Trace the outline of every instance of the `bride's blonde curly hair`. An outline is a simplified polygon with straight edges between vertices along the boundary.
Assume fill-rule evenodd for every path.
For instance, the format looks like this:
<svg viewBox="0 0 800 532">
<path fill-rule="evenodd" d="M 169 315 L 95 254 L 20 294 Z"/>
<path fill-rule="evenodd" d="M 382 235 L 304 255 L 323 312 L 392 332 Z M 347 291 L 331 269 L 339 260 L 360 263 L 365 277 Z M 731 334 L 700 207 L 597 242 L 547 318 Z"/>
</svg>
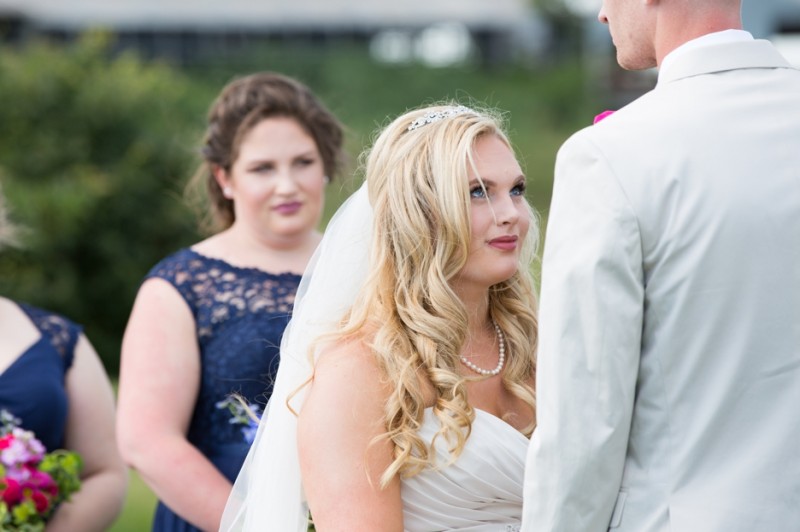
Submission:
<svg viewBox="0 0 800 532">
<path fill-rule="evenodd" d="M 374 217 L 369 276 L 349 313 L 345 317 L 337 337 L 364 337 L 393 389 L 385 407 L 386 436 L 394 444 L 394 460 L 380 478 L 384 486 L 397 474 L 411 477 L 427 467 L 436 467 L 432 445 L 418 435 L 431 385 L 436 396 L 433 411 L 443 427 L 437 437 L 446 438 L 453 461 L 459 456 L 468 437 L 475 414 L 467 399 L 465 383 L 475 379 L 459 372 L 459 357 L 467 332 L 467 310 L 449 284 L 465 265 L 470 247 L 470 203 L 467 169 L 474 165 L 474 147 L 477 140 L 492 134 L 510 146 L 500 118 L 489 111 L 456 110 L 452 104 L 411 111 L 393 121 L 378 137 L 367 156 L 365 170 Z M 537 336 L 536 298 L 530 268 L 538 243 L 539 231 L 533 211 L 528 204 L 532 224 L 522 248 L 519 270 L 509 279 L 490 288 L 489 311 L 492 319 L 501 327 L 506 339 L 506 363 L 502 376 L 504 387 L 535 411 L 534 379 Z M 450 115 L 410 130 L 409 126 L 426 114 L 441 112 Z M 535 419 L 523 432 L 529 436 L 535 427 Z"/>
</svg>

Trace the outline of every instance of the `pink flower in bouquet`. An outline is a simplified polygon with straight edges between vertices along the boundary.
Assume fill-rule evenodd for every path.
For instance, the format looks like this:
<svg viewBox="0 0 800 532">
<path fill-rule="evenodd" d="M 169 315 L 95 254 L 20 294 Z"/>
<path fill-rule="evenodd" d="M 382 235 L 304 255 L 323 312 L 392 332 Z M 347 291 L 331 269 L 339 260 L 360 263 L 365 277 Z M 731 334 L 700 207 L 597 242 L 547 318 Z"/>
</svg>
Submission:
<svg viewBox="0 0 800 532">
<path fill-rule="evenodd" d="M 0 410 L 0 498 L 0 531 L 43 531 L 45 524 L 58 504 L 69 499 L 72 494 L 80 488 L 80 471 L 83 462 L 76 453 L 62 450 L 47 453 L 44 447 L 32 432 L 18 428 L 19 421 L 7 412 Z"/>
<path fill-rule="evenodd" d="M 610 110 L 605 110 L 594 117 L 593 124 L 596 124 L 609 116 L 615 112 L 616 111 Z"/>
<path fill-rule="evenodd" d="M 31 494 L 31 498 L 34 503 L 36 510 L 40 514 L 44 514 L 48 510 L 50 506 L 50 502 L 48 498 L 42 493 L 38 491 L 33 491 Z"/>
<path fill-rule="evenodd" d="M 45 449 L 39 440 L 35 438 L 32 432 L 23 430 L 19 428 L 14 428 L 10 434 L 6 435 L 3 439 L 6 441 L 3 447 L 0 447 L 0 463 L 8 467 L 16 468 L 26 464 L 35 464 L 40 462 L 45 453 Z"/>
<path fill-rule="evenodd" d="M 38 470 L 30 470 L 30 476 L 24 485 L 37 491 L 44 492 L 52 496 L 56 496 L 58 493 L 58 486 L 51 476 L 48 474 Z"/>
<path fill-rule="evenodd" d="M 7 478 L 0 481 L 0 490 L 1 488 L 0 496 L 5 503 L 10 507 L 11 507 L 19 503 L 22 499 L 22 490 L 19 484 L 15 479 Z"/>
</svg>

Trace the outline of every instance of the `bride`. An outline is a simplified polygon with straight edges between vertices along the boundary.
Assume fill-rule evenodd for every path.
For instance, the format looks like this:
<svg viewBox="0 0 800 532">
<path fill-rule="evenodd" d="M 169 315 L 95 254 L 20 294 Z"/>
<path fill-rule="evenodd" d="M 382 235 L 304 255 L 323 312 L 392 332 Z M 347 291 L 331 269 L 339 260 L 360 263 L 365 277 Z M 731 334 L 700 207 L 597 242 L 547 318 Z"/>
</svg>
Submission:
<svg viewBox="0 0 800 532">
<path fill-rule="evenodd" d="M 293 319 L 284 336 L 277 380 L 271 404 L 223 515 L 222 530 L 302 531 L 308 527 L 309 509 L 317 530 L 431 531 L 436 530 L 517 530 L 520 523 L 525 459 L 529 437 L 535 426 L 534 376 L 537 323 L 530 266 L 538 234 L 533 213 L 524 196 L 526 181 L 498 119 L 490 113 L 451 104 L 412 110 L 385 127 L 367 157 L 365 185 L 346 202 L 333 219 L 300 286 Z"/>
</svg>

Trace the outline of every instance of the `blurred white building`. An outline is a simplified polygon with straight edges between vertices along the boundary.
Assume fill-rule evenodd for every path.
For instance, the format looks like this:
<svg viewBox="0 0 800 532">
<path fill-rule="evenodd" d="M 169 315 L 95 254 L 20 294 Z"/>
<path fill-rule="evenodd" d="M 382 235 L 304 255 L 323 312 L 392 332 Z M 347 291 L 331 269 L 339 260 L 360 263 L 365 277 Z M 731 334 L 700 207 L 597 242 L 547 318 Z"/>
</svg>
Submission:
<svg viewBox="0 0 800 532">
<path fill-rule="evenodd" d="M 360 43 L 370 46 L 377 58 L 388 61 L 421 60 L 433 66 L 455 62 L 476 56 L 482 62 L 491 64 L 505 61 L 520 54 L 536 55 L 544 50 L 548 36 L 545 25 L 534 13 L 528 0 L 407 0 L 396 2 L 367 0 L 0 0 L 0 41 L 19 42 L 35 35 L 65 41 L 90 28 L 106 28 L 116 34 L 119 48 L 136 48 L 146 57 L 165 57 L 184 64 L 235 53 L 252 44 L 295 41 L 324 45 L 342 41 Z"/>
</svg>

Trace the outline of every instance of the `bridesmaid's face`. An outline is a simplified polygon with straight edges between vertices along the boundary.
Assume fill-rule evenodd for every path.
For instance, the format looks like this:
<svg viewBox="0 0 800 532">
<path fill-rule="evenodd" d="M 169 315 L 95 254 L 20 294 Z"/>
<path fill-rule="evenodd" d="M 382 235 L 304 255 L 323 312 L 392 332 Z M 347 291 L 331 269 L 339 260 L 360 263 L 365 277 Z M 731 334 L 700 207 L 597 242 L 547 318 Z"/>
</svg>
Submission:
<svg viewBox="0 0 800 532">
<path fill-rule="evenodd" d="M 246 224 L 249 229 L 266 241 L 285 242 L 297 237 L 303 237 L 316 229 L 322 215 L 325 183 L 323 160 L 314 139 L 291 117 L 269 117 L 256 124 L 243 138 L 239 147 L 239 153 L 227 178 L 234 204 L 236 223 Z"/>
</svg>

